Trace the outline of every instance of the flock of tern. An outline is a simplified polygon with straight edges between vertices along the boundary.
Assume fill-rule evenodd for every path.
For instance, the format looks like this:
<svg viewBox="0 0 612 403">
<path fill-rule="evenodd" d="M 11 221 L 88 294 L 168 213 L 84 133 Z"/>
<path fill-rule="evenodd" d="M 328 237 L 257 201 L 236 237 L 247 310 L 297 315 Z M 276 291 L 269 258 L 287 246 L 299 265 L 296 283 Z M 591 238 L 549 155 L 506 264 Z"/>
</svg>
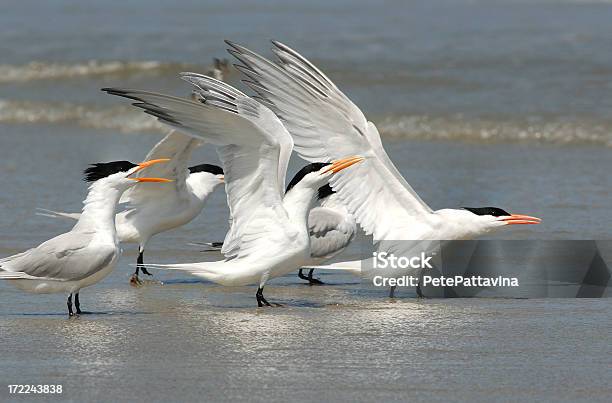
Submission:
<svg viewBox="0 0 612 403">
<path fill-rule="evenodd" d="M 187 224 L 201 212 L 208 196 L 220 184 L 224 183 L 230 214 L 230 227 L 220 251 L 226 257 L 220 261 L 146 266 L 170 270 L 179 270 L 227 286 L 257 284 L 256 298 L 258 306 L 271 306 L 262 293 L 268 280 L 299 270 L 299 276 L 315 284 L 312 267 L 344 268 L 357 273 L 364 261 L 347 262 L 326 266 L 319 266 L 345 249 L 354 238 L 359 225 L 367 235 L 371 235 L 379 251 L 395 251 L 403 241 L 429 241 L 471 239 L 510 225 L 539 223 L 540 219 L 491 207 L 432 210 L 407 183 L 385 152 L 377 129 L 326 75 L 301 55 L 284 44 L 273 41 L 274 62 L 244 47 L 228 41 L 229 53 L 240 62 L 235 67 L 246 77 L 243 81 L 256 95 L 250 96 L 215 78 L 195 73 L 182 73 L 181 78 L 194 86 L 191 98 L 181 98 L 147 91 L 116 88 L 103 88 L 106 93 L 132 99 L 134 105 L 172 128 L 171 132 L 151 150 L 142 164 L 123 161 L 94 164 L 84 172 L 91 185 L 81 213 L 67 213 L 45 210 L 44 214 L 75 219 L 76 223 L 73 229 L 25 252 L 0 260 L 0 279 L 8 280 L 22 290 L 37 293 L 68 293 L 68 311 L 71 315 L 80 313 L 79 292 L 107 276 L 117 264 L 121 242 L 138 243 L 139 252 L 132 283 L 139 283 L 139 271 L 149 274 L 143 260 L 147 243 L 153 235 Z M 223 168 L 206 164 L 188 167 L 192 151 L 205 142 L 216 147 Z M 309 163 L 286 185 L 287 165 L 293 151 Z M 303 267 L 311 268 L 307 276 L 302 273 Z"/>
</svg>

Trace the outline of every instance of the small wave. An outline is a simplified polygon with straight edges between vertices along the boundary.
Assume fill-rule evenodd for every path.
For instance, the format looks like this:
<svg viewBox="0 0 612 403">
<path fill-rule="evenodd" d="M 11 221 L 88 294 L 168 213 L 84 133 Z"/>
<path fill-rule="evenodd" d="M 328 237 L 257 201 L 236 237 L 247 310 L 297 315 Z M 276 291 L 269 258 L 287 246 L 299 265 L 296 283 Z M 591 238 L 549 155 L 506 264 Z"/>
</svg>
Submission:
<svg viewBox="0 0 612 403">
<path fill-rule="evenodd" d="M 164 126 L 151 116 L 146 115 L 140 110 L 127 105 L 122 105 L 110 107 L 101 107 L 86 105 L 77 105 L 69 103 L 45 103 L 25 101 L 14 101 L 0 100 L 0 122 L 17 124 L 24 123 L 46 124 L 55 123 L 74 124 L 84 127 L 100 129 L 112 129 L 126 133 L 144 131 L 164 131 Z"/>
<path fill-rule="evenodd" d="M 176 70 L 187 69 L 189 65 L 174 63 L 166 63 L 155 61 L 100 61 L 93 60 L 82 63 L 70 64 L 66 64 L 42 62 L 33 62 L 23 65 L 0 65 L 0 83 L 24 82 L 34 80 L 83 77 L 95 75 L 118 74 L 133 74 L 143 72 L 161 72 L 171 70 Z"/>
<path fill-rule="evenodd" d="M 533 142 L 563 144 L 596 144 L 612 148 L 612 122 L 587 118 L 545 117 L 530 117 L 523 119 L 501 119 L 469 118 L 459 115 L 429 116 L 417 115 L 393 115 L 374 120 L 383 137 L 403 139 L 494 142 Z M 163 132 L 167 129 L 153 117 L 130 105 L 123 104 L 112 106 L 80 105 L 60 102 L 54 103 L 4 100 L 0 100 L 0 123 L 26 124 L 71 124 L 93 129 L 110 129 L 125 133 L 149 131 Z"/>
<path fill-rule="evenodd" d="M 612 123 L 588 118 L 553 117 L 549 118 L 539 117 L 528 117 L 524 119 L 499 119 L 467 118 L 461 115 L 450 116 L 395 116 L 383 118 L 377 125 L 382 135 L 387 137 L 438 140 L 493 142 L 535 142 L 561 144 L 597 144 L 612 148 Z"/>
</svg>

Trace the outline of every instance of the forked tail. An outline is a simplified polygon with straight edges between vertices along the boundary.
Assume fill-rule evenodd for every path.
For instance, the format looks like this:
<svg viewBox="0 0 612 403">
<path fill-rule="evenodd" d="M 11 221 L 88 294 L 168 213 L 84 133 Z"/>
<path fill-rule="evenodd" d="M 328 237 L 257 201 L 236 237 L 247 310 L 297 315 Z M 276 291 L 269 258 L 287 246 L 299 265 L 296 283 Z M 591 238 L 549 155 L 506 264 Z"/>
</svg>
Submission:
<svg viewBox="0 0 612 403">
<path fill-rule="evenodd" d="M 221 251 L 222 245 L 223 247 L 223 243 L 222 241 L 219 241 L 215 242 L 190 242 L 189 245 L 201 247 L 203 247 L 204 248 L 200 251 L 202 252 Z"/>
<path fill-rule="evenodd" d="M 226 283 L 225 279 L 226 279 L 228 273 L 231 273 L 231 268 L 227 267 L 228 263 L 223 261 L 218 261 L 214 262 L 203 262 L 195 263 L 173 264 L 155 264 L 147 263 L 147 268 L 153 268 L 163 270 L 176 270 L 189 273 L 190 274 L 204 279 L 210 281 L 222 284 Z"/>
<path fill-rule="evenodd" d="M 0 280 L 40 280 L 40 278 L 39 277 L 35 277 L 22 272 L 18 272 L 4 271 L 0 268 Z"/>
<path fill-rule="evenodd" d="M 36 215 L 54 218 L 66 218 L 70 219 L 77 220 L 80 218 L 81 213 L 73 213 L 61 212 L 40 208 L 35 209 L 37 210 Z"/>
<path fill-rule="evenodd" d="M 360 260 L 350 261 L 335 263 L 327 265 L 321 265 L 313 266 L 311 265 L 303 267 L 304 268 L 321 270 L 340 271 L 347 272 L 357 276 L 361 276 L 362 272 L 362 265 L 364 262 Z"/>
</svg>

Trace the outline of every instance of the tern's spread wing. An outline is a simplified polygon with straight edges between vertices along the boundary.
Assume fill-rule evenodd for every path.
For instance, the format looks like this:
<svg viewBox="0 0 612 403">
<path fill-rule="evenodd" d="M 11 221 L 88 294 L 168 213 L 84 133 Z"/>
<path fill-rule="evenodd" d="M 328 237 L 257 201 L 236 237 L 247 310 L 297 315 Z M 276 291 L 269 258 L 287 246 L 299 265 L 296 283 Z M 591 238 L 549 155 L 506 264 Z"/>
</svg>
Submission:
<svg viewBox="0 0 612 403">
<path fill-rule="evenodd" d="M 309 212 L 308 222 L 310 239 L 311 257 L 318 258 L 330 258 L 345 249 L 355 236 L 355 224 L 346 219 L 344 215 L 333 209 L 325 207 L 316 207 Z"/>
<path fill-rule="evenodd" d="M 246 256 L 256 251 L 270 250 L 270 240 L 279 239 L 278 246 L 298 235 L 288 223 L 289 219 L 282 203 L 286 171 L 293 144 L 291 137 L 274 113 L 264 106 L 224 83 L 205 76 L 187 73 L 183 76 L 197 87 L 196 95 L 203 102 L 194 102 L 189 100 L 141 91 L 106 89 L 109 93 L 137 100 L 134 105 L 157 117 L 163 122 L 210 143 L 220 146 L 218 152 L 223 165 L 226 190 L 230 212 L 231 227 L 225 239 L 222 252 L 229 258 Z M 260 242 L 267 242 L 264 247 Z"/>
<path fill-rule="evenodd" d="M 49 279 L 59 281 L 77 281 L 92 275 L 106 267 L 113 259 L 117 251 L 113 248 L 88 248 L 93 236 L 92 233 L 69 232 L 50 239 L 37 247 L 16 255 L 0 260 L 0 267 L 3 271 L 24 274 L 21 278 L 32 279 Z"/>
<path fill-rule="evenodd" d="M 165 158 L 170 158 L 169 162 L 162 164 L 157 164 L 150 167 L 137 173 L 136 177 L 159 177 L 173 180 L 173 184 L 149 183 L 140 183 L 127 190 L 123 195 L 120 202 L 132 205 L 147 203 L 154 199 L 158 199 L 162 197 L 171 197 L 181 199 L 188 199 L 186 184 L 189 162 L 192 152 L 202 141 L 177 131 L 172 131 L 155 145 L 147 155 L 144 161 Z"/>
<path fill-rule="evenodd" d="M 296 150 L 302 158 L 311 161 L 331 161 L 347 155 L 361 155 L 367 157 L 365 161 L 352 169 L 343 171 L 331 179 L 331 185 L 368 234 L 374 234 L 374 240 L 383 239 L 390 234 L 390 229 L 399 225 L 408 226 L 420 221 L 432 211 L 420 198 L 400 174 L 383 149 L 379 134 L 374 124 L 368 121 L 360 110 L 317 68 L 296 52 L 275 41 L 273 50 L 279 59 L 278 63 L 274 63 L 243 47 L 232 43 L 229 52 L 245 65 L 237 66 L 249 79 L 244 81 L 264 99 L 266 104 L 278 115 L 293 137 Z"/>
</svg>

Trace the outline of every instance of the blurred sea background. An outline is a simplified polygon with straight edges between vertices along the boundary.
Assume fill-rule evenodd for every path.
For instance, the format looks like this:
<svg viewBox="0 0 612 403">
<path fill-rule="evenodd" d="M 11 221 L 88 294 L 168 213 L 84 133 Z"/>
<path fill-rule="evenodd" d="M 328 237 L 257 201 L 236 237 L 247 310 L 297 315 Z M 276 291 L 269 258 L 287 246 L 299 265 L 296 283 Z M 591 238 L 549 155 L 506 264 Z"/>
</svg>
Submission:
<svg viewBox="0 0 612 403">
<path fill-rule="evenodd" d="M 156 1 L 86 2 L 69 0 L 2 2 L 0 12 L 0 258 L 24 250 L 71 228 L 71 222 L 35 216 L 36 207 L 77 212 L 87 191 L 81 175 L 88 163 L 125 159 L 139 161 L 168 130 L 124 100 L 98 91 L 109 86 L 139 88 L 186 96 L 191 89 L 176 76 L 181 71 L 206 72 L 214 57 L 231 59 L 222 40 L 230 39 L 270 57 L 270 38 L 293 47 L 320 67 L 378 126 L 389 155 L 413 187 L 431 207 L 494 206 L 543 218 L 542 225 L 500 231 L 492 239 L 611 239 L 612 220 L 612 2 L 580 0 L 290 1 Z M 489 401 L 494 398 L 569 401 L 584 399 L 609 401 L 609 363 L 612 325 L 609 300 L 401 300 L 391 305 L 384 294 L 359 289 L 359 280 L 340 274 L 320 274 L 332 287 L 306 287 L 291 274 L 266 286 L 267 298 L 287 304 L 286 309 L 255 310 L 254 287 L 227 289 L 174 273 L 154 273 L 165 285 L 134 289 L 127 286 L 136 247 L 125 245 L 125 255 L 109 279 L 81 293 L 82 306 L 98 314 L 68 321 L 64 319 L 65 295 L 31 296 L 0 283 L 0 338 L 4 346 L 0 366 L 6 383 L 64 383 L 64 400 L 133 400 L 161 401 L 175 399 L 333 400 L 407 399 Z M 203 254 L 188 242 L 222 240 L 227 229 L 227 209 L 223 190 L 217 190 L 200 217 L 181 229 L 158 235 L 150 242 L 146 262 L 218 260 L 219 254 Z M 194 164 L 218 161 L 211 146 L 194 152 Z M 370 240 L 362 235 L 339 259 L 353 259 Z M 289 172 L 290 176 L 305 163 L 294 157 Z M 231 71 L 226 80 L 239 87 L 240 75 Z M 399 294 L 413 296 L 413 289 Z"/>
</svg>

